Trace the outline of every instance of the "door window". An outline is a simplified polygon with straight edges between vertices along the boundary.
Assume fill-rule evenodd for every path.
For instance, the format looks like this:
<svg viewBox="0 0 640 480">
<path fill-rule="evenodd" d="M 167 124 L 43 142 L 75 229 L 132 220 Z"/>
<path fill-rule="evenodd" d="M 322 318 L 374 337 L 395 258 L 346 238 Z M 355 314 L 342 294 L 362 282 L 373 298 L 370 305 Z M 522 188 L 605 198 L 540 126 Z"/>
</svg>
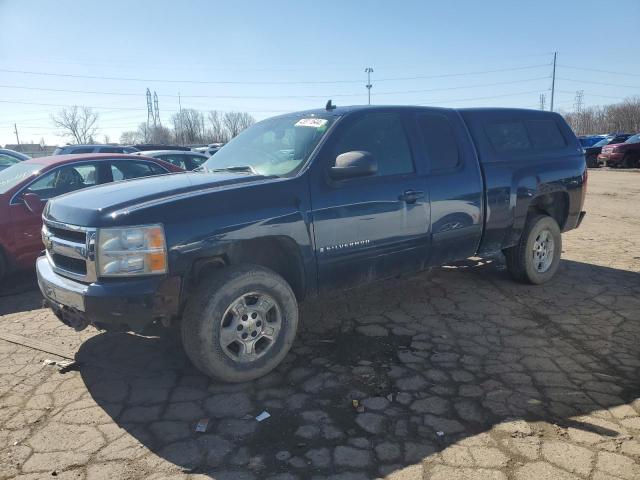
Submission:
<svg viewBox="0 0 640 480">
<path fill-rule="evenodd" d="M 414 171 L 413 163 L 407 139 L 400 116 L 394 113 L 374 113 L 365 116 L 354 123 L 345 130 L 339 142 L 336 155 L 347 152 L 357 150 L 366 151 L 372 154 L 378 165 L 378 176 L 402 174 L 410 173 Z"/>
<path fill-rule="evenodd" d="M 436 114 L 423 114 L 418 117 L 418 124 L 423 137 L 432 172 L 444 171 L 456 168 L 459 164 L 459 157 L 458 144 L 456 140 L 454 131 L 449 121 L 444 115 Z"/>
<path fill-rule="evenodd" d="M 182 155 L 174 155 L 168 154 L 170 155 L 162 155 L 157 158 L 163 160 L 183 169 L 187 170 L 189 169 L 186 163 L 186 156 Z"/>
<path fill-rule="evenodd" d="M 44 175 L 38 180 L 33 183 L 27 188 L 26 192 L 38 194 L 42 199 L 47 199 L 94 185 L 97 183 L 97 169 L 95 164 L 82 164 L 80 165 L 65 165 L 54 170 Z"/>
<path fill-rule="evenodd" d="M 119 161 L 111 163 L 111 170 L 114 181 L 126 180 L 131 179 L 168 173 L 163 168 L 151 162 L 133 161 Z"/>
</svg>

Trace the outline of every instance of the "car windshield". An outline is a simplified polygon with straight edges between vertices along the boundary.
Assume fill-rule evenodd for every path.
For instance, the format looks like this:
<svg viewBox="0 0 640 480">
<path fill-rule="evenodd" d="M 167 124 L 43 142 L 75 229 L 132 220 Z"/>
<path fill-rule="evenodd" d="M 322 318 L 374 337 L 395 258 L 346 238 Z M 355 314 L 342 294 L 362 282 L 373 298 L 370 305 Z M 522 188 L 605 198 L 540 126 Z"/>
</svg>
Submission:
<svg viewBox="0 0 640 480">
<path fill-rule="evenodd" d="M 595 147 L 601 147 L 609 144 L 612 139 L 606 138 L 605 138 L 592 145 Z"/>
<path fill-rule="evenodd" d="M 628 138 L 624 143 L 640 143 L 640 134 L 636 134 Z"/>
<path fill-rule="evenodd" d="M 212 171 L 222 170 L 243 171 L 256 174 L 284 176 L 292 173 L 301 167 L 318 144 L 334 120 L 332 117 L 323 118 L 313 115 L 304 116 L 296 115 L 288 115 L 262 121 L 247 129 L 224 146 L 202 165 L 201 170 Z"/>
<path fill-rule="evenodd" d="M 0 171 L 0 194 L 3 194 L 21 182 L 21 181 L 39 171 L 43 165 L 31 163 L 18 163 Z"/>
</svg>

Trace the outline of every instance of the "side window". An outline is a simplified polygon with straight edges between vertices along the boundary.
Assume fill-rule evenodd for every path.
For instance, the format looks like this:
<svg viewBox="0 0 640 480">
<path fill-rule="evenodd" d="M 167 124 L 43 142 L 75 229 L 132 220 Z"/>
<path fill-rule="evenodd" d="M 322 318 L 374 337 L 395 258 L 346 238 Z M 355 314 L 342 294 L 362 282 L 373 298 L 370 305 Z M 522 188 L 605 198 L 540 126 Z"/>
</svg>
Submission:
<svg viewBox="0 0 640 480">
<path fill-rule="evenodd" d="M 336 155 L 350 151 L 360 150 L 370 152 L 378 164 L 378 176 L 393 175 L 414 172 L 414 167 L 407 139 L 400 116 L 394 113 L 376 113 L 366 115 L 347 128 L 343 133 L 336 151 Z"/>
<path fill-rule="evenodd" d="M 200 156 L 191 156 L 192 167 L 195 168 L 201 165 L 206 161 L 208 160 L 208 158 Z"/>
<path fill-rule="evenodd" d="M 71 148 L 65 153 L 72 154 L 76 154 L 93 153 L 94 151 L 94 147 L 80 147 L 76 148 Z"/>
<path fill-rule="evenodd" d="M 518 121 L 512 121 L 514 122 L 494 123 L 486 124 L 485 129 L 488 137 L 495 150 L 499 152 L 522 151 L 531 150 L 531 145 L 524 124 Z"/>
<path fill-rule="evenodd" d="M 99 147 L 98 150 L 99 153 L 123 153 L 124 150 L 123 147 L 106 146 L 104 147 Z"/>
<path fill-rule="evenodd" d="M 162 155 L 158 157 L 158 158 L 174 165 L 175 166 L 188 170 L 188 168 L 185 161 L 185 156 L 179 155 Z"/>
<path fill-rule="evenodd" d="M 84 164 L 80 165 L 66 165 L 58 168 L 46 174 L 28 187 L 27 192 L 38 194 L 43 199 L 48 199 L 60 195 L 91 186 L 96 185 L 97 179 L 97 167 L 93 164 Z"/>
<path fill-rule="evenodd" d="M 566 142 L 555 121 L 551 120 L 526 120 L 526 127 L 532 144 L 535 149 L 545 149 L 562 148 L 566 146 Z"/>
<path fill-rule="evenodd" d="M 432 172 L 448 170 L 456 168 L 460 162 L 460 157 L 457 143 L 454 131 L 449 121 L 445 116 L 438 114 L 423 114 L 418 116 L 418 125 L 423 137 Z"/>
<path fill-rule="evenodd" d="M 114 182 L 115 181 L 125 180 L 149 176 L 168 173 L 159 166 L 150 162 L 132 161 L 119 161 L 111 163 L 111 169 Z"/>
</svg>

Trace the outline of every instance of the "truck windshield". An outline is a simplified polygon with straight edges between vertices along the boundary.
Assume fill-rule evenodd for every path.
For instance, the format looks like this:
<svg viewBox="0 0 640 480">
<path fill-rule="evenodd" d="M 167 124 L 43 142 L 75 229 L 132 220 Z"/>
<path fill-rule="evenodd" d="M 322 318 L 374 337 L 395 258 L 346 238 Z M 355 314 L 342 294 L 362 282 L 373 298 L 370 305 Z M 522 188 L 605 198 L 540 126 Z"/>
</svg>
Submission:
<svg viewBox="0 0 640 480">
<path fill-rule="evenodd" d="M 245 130 L 223 147 L 201 166 L 200 170 L 221 170 L 242 171 L 264 175 L 273 175 L 282 176 L 290 174 L 297 170 L 308 158 L 323 137 L 334 120 L 333 116 L 325 118 L 312 115 L 305 116 L 295 115 L 289 115 L 262 121 Z"/>
<path fill-rule="evenodd" d="M 23 180 L 39 171 L 43 165 L 31 163 L 18 163 L 0 171 L 0 194 L 3 194 L 18 184 Z"/>
</svg>

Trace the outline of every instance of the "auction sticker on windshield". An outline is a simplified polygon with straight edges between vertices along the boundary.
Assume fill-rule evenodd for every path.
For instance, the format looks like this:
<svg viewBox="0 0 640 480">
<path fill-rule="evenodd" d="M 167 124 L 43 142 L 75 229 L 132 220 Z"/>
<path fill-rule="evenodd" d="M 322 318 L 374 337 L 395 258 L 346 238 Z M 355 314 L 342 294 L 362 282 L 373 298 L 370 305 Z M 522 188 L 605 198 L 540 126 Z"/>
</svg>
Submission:
<svg viewBox="0 0 640 480">
<path fill-rule="evenodd" d="M 295 127 L 306 127 L 319 128 L 324 127 L 328 123 L 328 119 L 316 118 L 304 118 L 296 122 Z"/>
</svg>

